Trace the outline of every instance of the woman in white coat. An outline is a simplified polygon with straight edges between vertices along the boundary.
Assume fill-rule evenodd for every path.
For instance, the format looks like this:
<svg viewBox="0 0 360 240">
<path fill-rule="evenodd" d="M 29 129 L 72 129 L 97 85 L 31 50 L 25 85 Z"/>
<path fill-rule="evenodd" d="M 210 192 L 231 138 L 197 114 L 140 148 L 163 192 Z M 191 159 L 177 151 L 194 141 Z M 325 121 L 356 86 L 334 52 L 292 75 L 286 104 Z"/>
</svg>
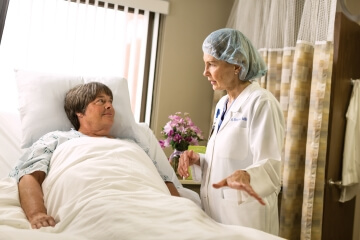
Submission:
<svg viewBox="0 0 360 240">
<path fill-rule="evenodd" d="M 204 54 L 205 69 L 203 75 L 207 77 L 214 90 L 225 90 L 228 94 L 221 98 L 216 107 L 213 126 L 205 154 L 199 154 L 192 151 L 186 151 L 181 155 L 178 169 L 178 173 L 186 178 L 189 174 L 187 166 L 194 166 L 193 177 L 201 176 L 201 199 L 203 208 L 207 214 L 217 221 L 226 224 L 246 226 L 254 228 L 277 235 L 279 230 L 278 211 L 278 195 L 281 183 L 280 179 L 281 155 L 284 138 L 284 117 L 277 100 L 270 92 L 260 87 L 254 79 L 266 74 L 266 66 L 258 52 L 244 35 L 237 30 L 225 28 L 211 33 L 205 40 L 202 47 Z"/>
</svg>

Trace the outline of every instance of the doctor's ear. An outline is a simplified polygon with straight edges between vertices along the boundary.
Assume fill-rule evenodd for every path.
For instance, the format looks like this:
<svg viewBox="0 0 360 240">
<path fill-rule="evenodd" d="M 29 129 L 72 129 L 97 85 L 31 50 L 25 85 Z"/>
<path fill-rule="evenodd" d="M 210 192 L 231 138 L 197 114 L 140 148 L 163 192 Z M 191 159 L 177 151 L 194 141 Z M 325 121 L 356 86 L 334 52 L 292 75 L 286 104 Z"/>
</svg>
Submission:
<svg viewBox="0 0 360 240">
<path fill-rule="evenodd" d="M 241 69 L 241 67 L 237 65 L 235 65 L 234 68 L 234 74 L 237 75 L 238 75 Z"/>
</svg>

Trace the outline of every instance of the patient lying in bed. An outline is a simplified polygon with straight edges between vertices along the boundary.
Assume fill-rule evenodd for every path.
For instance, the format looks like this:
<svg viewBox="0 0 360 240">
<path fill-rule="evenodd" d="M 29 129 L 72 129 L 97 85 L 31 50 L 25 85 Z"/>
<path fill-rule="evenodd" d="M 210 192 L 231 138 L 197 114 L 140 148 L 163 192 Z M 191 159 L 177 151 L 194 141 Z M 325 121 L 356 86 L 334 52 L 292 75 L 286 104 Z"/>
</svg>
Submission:
<svg viewBox="0 0 360 240">
<path fill-rule="evenodd" d="M 32 228 L 38 228 L 50 226 L 55 226 L 56 222 L 54 218 L 49 214 L 44 202 L 44 195 L 46 192 L 42 186 L 46 176 L 51 171 L 57 171 L 52 159 L 58 147 L 66 142 L 68 145 L 74 142 L 85 142 L 89 141 L 89 146 L 93 140 L 85 139 L 84 141 L 80 138 L 90 137 L 101 138 L 100 141 L 94 140 L 96 143 L 93 148 L 105 142 L 114 148 L 119 148 L 126 146 L 135 151 L 142 152 L 145 162 L 149 157 L 145 154 L 148 149 L 143 149 L 130 139 L 114 139 L 114 137 L 109 135 L 112 126 L 114 122 L 115 111 L 112 105 L 113 97 L 112 92 L 108 86 L 98 82 L 92 82 L 79 85 L 69 90 L 65 97 L 64 106 L 67 115 L 75 129 L 68 131 L 59 131 L 51 132 L 43 136 L 36 142 L 24 153 L 16 167 L 10 172 L 10 176 L 15 178 L 18 182 L 19 194 L 21 206 L 31 224 Z M 162 178 L 171 194 L 175 196 L 180 195 L 168 176 L 163 174 L 159 170 L 159 174 Z M 73 178 L 73 175 L 68 175 L 69 184 L 79 184 L 79 179 Z M 78 149 L 74 149 L 74 154 L 79 155 Z M 106 164 L 106 161 L 100 161 L 96 164 Z M 156 161 L 153 163 L 156 168 Z M 111 151 L 112 147 L 107 149 Z M 111 161 L 117 161 L 116 158 Z M 90 187 L 85 185 L 84 188 Z M 69 164 L 75 164 L 70 162 Z"/>
<path fill-rule="evenodd" d="M 19 111 L 14 115 L 0 112 L 0 141 L 2 145 L 0 155 L 0 239 L 14 240 L 63 239 L 81 240 L 86 239 L 173 240 L 195 239 L 210 240 L 220 239 L 233 240 L 243 239 L 252 240 L 265 239 L 269 240 L 281 238 L 250 228 L 220 224 L 211 218 L 201 209 L 199 196 L 195 192 L 182 187 L 151 129 L 144 123 L 136 123 L 132 114 L 126 79 L 117 77 L 74 76 L 32 72 L 21 70 L 16 73 L 19 96 Z M 62 102 L 68 89 L 77 85 L 94 81 L 105 83 L 112 91 L 114 100 L 112 107 L 116 110 L 113 126 L 109 133 L 104 132 L 112 123 L 110 94 L 106 94 L 97 101 L 92 101 L 86 109 L 84 104 L 76 110 L 71 123 L 65 113 Z M 38 214 L 36 225 L 39 229 L 33 229 L 28 219 L 30 214 Z M 12 177 L 5 177 L 15 162 L 22 156 L 21 160 L 11 172 Z M 32 194 L 39 199 L 25 197 Z M 41 227 L 53 224 L 57 224 L 53 227 Z M 172 196 L 177 194 L 177 189 L 181 197 Z M 27 211 L 27 217 L 22 209 Z M 75 130 L 69 130 L 73 126 Z M 47 142 L 42 145 L 41 141 Z M 53 219 L 53 223 L 48 220 Z"/>
</svg>

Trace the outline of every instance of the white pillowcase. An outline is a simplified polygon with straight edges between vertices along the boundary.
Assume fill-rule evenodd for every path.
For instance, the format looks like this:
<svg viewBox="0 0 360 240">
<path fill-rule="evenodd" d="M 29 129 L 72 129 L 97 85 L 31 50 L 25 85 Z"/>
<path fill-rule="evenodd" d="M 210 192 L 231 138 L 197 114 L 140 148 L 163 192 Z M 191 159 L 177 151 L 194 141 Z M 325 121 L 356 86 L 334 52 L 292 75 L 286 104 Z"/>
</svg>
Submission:
<svg viewBox="0 0 360 240">
<path fill-rule="evenodd" d="M 68 131 L 73 127 L 66 115 L 64 108 L 64 99 L 67 91 L 76 85 L 93 81 L 97 81 L 105 84 L 113 91 L 113 104 L 115 112 L 114 124 L 110 132 L 112 136 L 120 138 L 129 138 L 141 144 L 141 133 L 133 116 L 130 103 L 127 80 L 123 78 L 110 76 L 100 77 L 96 76 L 92 77 L 33 72 L 24 70 L 15 70 L 19 99 L 19 110 L 20 114 L 22 135 L 21 144 L 21 148 L 25 148 L 29 147 L 42 136 L 47 133 L 55 130 Z"/>
</svg>

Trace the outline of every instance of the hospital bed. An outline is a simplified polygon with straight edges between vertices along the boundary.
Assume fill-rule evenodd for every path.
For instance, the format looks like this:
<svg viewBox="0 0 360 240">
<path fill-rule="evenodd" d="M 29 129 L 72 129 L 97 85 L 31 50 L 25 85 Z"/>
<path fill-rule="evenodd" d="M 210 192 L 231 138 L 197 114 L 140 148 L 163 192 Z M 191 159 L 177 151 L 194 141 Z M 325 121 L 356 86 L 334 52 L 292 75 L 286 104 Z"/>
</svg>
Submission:
<svg viewBox="0 0 360 240">
<path fill-rule="evenodd" d="M 0 110 L 0 239 L 142 239 L 173 239 L 281 239 L 275 236 L 250 228 L 220 224 L 214 221 L 204 213 L 200 206 L 199 196 L 194 192 L 183 187 L 177 178 L 151 129 L 144 123 L 136 123 L 131 112 L 127 81 L 117 77 L 90 77 L 40 73 L 18 70 L 16 76 L 19 98 L 19 111 L 7 112 Z M 113 104 L 116 112 L 112 133 L 117 137 L 130 139 L 137 143 L 104 138 L 82 138 L 70 140 L 60 145 L 55 151 L 52 158 L 49 172 L 43 184 L 44 200 L 49 214 L 54 217 L 57 223 L 55 227 L 47 227 L 36 230 L 32 229 L 20 205 L 16 180 L 7 176 L 25 149 L 45 133 L 54 130 L 68 130 L 71 126 L 63 110 L 63 98 L 66 91 L 77 84 L 91 81 L 101 81 L 112 89 L 114 96 Z M 155 160 L 158 169 L 171 178 L 182 197 L 172 197 L 151 159 Z M 147 149 L 148 155 L 141 149 Z"/>
</svg>

